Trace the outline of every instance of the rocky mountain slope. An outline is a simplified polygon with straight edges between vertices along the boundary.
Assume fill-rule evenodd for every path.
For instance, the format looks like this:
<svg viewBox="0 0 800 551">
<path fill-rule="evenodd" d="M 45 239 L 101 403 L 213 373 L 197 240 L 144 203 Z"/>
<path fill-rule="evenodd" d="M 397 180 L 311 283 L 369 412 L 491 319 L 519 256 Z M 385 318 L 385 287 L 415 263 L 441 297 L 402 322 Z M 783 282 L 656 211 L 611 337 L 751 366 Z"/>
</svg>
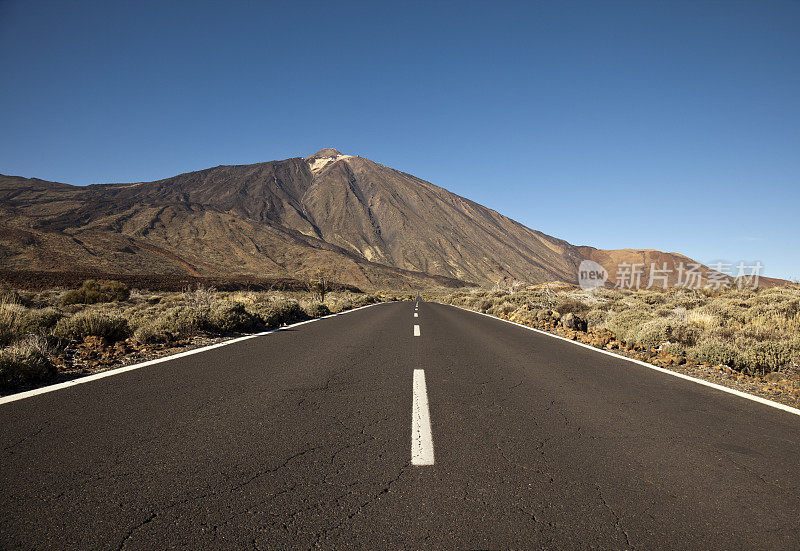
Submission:
<svg viewBox="0 0 800 551">
<path fill-rule="evenodd" d="M 102 270 L 107 272 L 182 273 L 194 275 L 290 275 L 324 265 L 334 268 L 336 278 L 358 285 L 415 284 L 435 285 L 455 280 L 485 284 L 509 276 L 528 281 L 573 280 L 579 256 L 570 244 L 530 229 L 491 210 L 420 179 L 360 157 L 341 155 L 337 150 L 325 149 L 309 157 L 240 166 L 221 166 L 147 183 L 76 186 L 10 176 L 0 176 L 0 257 L 4 268 L 43 270 Z"/>
<path fill-rule="evenodd" d="M 77 186 L 11 176 L 0 176 L 0 267 L 7 270 L 100 271 L 111 273 L 169 274 L 216 277 L 233 275 L 290 277 L 325 266 L 336 280 L 364 287 L 386 286 L 411 288 L 472 283 L 486 285 L 505 278 L 534 283 L 555 280 L 575 282 L 577 266 L 584 257 L 598 259 L 603 251 L 578 247 L 524 226 L 498 213 L 423 180 L 358 156 L 344 155 L 334 149 L 324 149 L 311 156 L 247 165 L 214 167 L 153 182 Z"/>
</svg>

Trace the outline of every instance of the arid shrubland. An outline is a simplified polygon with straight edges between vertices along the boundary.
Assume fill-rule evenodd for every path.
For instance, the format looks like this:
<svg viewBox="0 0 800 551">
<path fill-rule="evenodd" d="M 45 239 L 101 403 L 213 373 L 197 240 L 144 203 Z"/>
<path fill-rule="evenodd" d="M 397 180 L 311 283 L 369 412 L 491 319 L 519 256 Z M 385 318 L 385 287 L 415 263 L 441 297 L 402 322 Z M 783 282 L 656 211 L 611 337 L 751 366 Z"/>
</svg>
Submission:
<svg viewBox="0 0 800 551">
<path fill-rule="evenodd" d="M 589 291 L 578 289 L 573 286 L 548 284 L 530 287 L 511 293 L 500 290 L 461 292 L 442 298 L 448 303 L 524 322 L 542 321 L 542 312 L 551 312 L 544 319 L 556 319 L 569 313 L 584 319 L 592 330 L 609 330 L 619 340 L 651 349 L 669 349 L 672 353 L 694 358 L 702 362 L 725 365 L 749 374 L 763 374 L 767 372 L 797 368 L 800 363 L 800 289 L 797 285 L 759 290 L 699 290 L 676 288 L 665 291 L 600 288 Z"/>
<path fill-rule="evenodd" d="M 369 294 L 346 291 L 327 291 L 322 302 L 319 293 L 272 291 L 244 291 L 222 292 L 210 287 L 200 287 L 179 292 L 152 292 L 141 290 L 130 291 L 121 283 L 109 281 L 87 281 L 78 289 L 71 291 L 18 292 L 6 287 L 0 288 L 0 386 L 11 386 L 29 383 L 52 376 L 55 372 L 51 358 L 89 338 L 107 345 L 125 341 L 134 347 L 166 345 L 170 343 L 181 343 L 198 335 L 215 336 L 237 334 L 273 329 L 292 322 L 319 317 L 373 303 L 398 298 L 385 293 Z"/>
</svg>

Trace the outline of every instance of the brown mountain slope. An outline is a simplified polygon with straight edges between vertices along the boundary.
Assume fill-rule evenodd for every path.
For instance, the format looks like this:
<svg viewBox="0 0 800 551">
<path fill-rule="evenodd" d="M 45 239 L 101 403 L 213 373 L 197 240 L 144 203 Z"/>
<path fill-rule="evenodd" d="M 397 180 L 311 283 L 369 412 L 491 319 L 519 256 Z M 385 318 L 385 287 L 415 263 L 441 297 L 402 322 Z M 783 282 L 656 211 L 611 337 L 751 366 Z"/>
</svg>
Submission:
<svg viewBox="0 0 800 551">
<path fill-rule="evenodd" d="M 172 191 L 177 197 L 168 197 L 161 185 L 75 187 L 0 176 L 0 269 L 64 271 L 218 276 L 250 275 L 261 277 L 295 277 L 299 273 L 320 266 L 332 267 L 336 279 L 366 288 L 378 286 L 405 288 L 463 285 L 464 282 L 370 262 L 338 247 L 283 226 L 226 213 L 201 202 L 188 201 L 183 198 L 196 193 L 183 193 L 178 184 Z M 132 194 L 140 186 L 143 193 Z"/>
<path fill-rule="evenodd" d="M 709 285 L 709 275 L 714 279 L 716 271 L 684 255 L 649 249 L 624 249 L 604 250 L 586 246 L 578 246 L 578 250 L 582 256 L 596 262 L 604 267 L 608 273 L 608 281 L 612 283 L 619 283 L 617 271 L 621 265 L 628 265 L 629 274 L 636 270 L 641 270 L 641 287 L 646 288 L 650 282 L 650 275 L 653 268 L 657 271 L 653 274 L 666 276 L 668 286 L 675 286 L 681 283 L 692 284 L 691 276 L 687 275 L 690 269 L 695 269 L 702 274 L 701 286 Z M 772 287 L 785 285 L 790 283 L 786 280 L 764 277 L 758 277 L 758 287 Z M 653 286 L 659 288 L 663 287 L 663 280 L 654 277 Z M 731 284 L 736 284 L 736 280 L 731 277 L 725 277 L 723 273 L 719 277 Z M 632 279 L 623 274 L 622 279 L 627 283 Z M 735 267 L 730 267 L 733 273 L 736 273 Z M 680 272 L 682 263 L 684 271 Z"/>
<path fill-rule="evenodd" d="M 359 157 L 342 156 L 334 150 L 327 150 L 338 156 L 315 170 L 314 181 L 303 200 L 306 212 L 315 223 L 321 238 L 381 263 L 485 283 L 510 275 L 524 281 L 571 280 L 575 278 L 575 265 L 581 260 L 574 247 L 566 242 L 530 229 L 493 211 L 423 180 Z M 321 154 L 307 158 L 313 165 Z"/>
<path fill-rule="evenodd" d="M 224 166 L 183 174 L 156 182 L 79 187 L 14 177 L 0 177 L 0 256 L 4 268 L 50 270 L 76 268 L 155 273 L 186 273 L 196 275 L 288 275 L 320 265 L 334 266 L 342 279 L 357 285 L 384 284 L 410 277 L 425 279 L 427 274 L 486 284 L 508 275 L 527 281 L 572 280 L 579 257 L 572 245 L 528 228 L 482 206 L 412 176 L 359 157 L 344 156 L 335 150 L 324 150 L 313 156 L 241 166 Z M 442 279 L 430 279 L 429 284 L 438 284 Z"/>
<path fill-rule="evenodd" d="M 666 265 L 669 286 L 675 285 L 678 277 L 678 268 L 682 262 L 687 270 L 691 264 L 697 264 L 691 258 L 675 253 L 670 253 L 649 249 L 624 249 L 604 250 L 586 246 L 582 246 L 577 248 L 583 256 L 600 264 L 607 270 L 609 282 L 617 282 L 617 269 L 621 265 L 637 266 L 642 272 L 641 280 L 643 288 L 648 285 L 651 268 L 654 265 L 656 270 L 663 270 Z M 706 267 L 701 265 L 698 269 L 703 273 L 711 271 Z"/>
<path fill-rule="evenodd" d="M 214 167 L 153 182 L 94 185 L 85 187 L 0 175 L 0 269 L 155 274 L 218 277 L 236 276 L 287 277 L 322 266 L 332 269 L 335 280 L 363 287 L 427 288 L 441 285 L 490 284 L 506 277 L 532 283 L 556 280 L 577 282 L 577 266 L 584 257 L 603 263 L 614 276 L 611 266 L 625 259 L 649 262 L 680 256 L 656 251 L 608 251 L 576 246 L 526 227 L 494 211 L 413 176 L 360 157 L 344 155 L 334 149 L 324 149 L 311 156 L 247 165 Z"/>
</svg>

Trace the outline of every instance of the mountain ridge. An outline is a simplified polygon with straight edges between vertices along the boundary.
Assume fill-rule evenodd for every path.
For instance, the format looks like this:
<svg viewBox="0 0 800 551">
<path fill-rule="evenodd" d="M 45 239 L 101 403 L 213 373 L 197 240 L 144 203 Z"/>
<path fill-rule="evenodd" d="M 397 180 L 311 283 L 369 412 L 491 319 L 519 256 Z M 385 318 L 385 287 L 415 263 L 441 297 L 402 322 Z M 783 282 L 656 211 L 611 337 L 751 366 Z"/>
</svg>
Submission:
<svg viewBox="0 0 800 551">
<path fill-rule="evenodd" d="M 507 278 L 533 283 L 555 280 L 577 282 L 577 264 L 592 256 L 587 250 L 523 225 L 500 213 L 415 176 L 359 156 L 345 155 L 335 148 L 325 148 L 311 155 L 244 165 L 221 165 L 149 182 L 95 184 L 83 187 L 31 178 L 0 175 L 0 256 L 4 268 L 42 270 L 65 268 L 150 273 L 181 273 L 197 276 L 235 275 L 284 277 L 325 266 L 338 280 L 364 287 L 393 285 L 402 287 L 471 284 L 488 285 Z"/>
</svg>

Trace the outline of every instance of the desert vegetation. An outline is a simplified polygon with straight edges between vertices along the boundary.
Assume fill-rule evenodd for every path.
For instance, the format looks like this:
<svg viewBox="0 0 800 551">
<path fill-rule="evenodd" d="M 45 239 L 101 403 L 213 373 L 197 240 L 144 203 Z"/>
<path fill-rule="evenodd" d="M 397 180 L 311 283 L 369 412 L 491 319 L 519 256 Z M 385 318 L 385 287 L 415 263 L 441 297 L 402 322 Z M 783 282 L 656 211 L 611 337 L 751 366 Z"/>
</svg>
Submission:
<svg viewBox="0 0 800 551">
<path fill-rule="evenodd" d="M 671 289 L 666 291 L 599 289 L 588 291 L 564 284 L 546 284 L 519 289 L 461 292 L 437 298 L 442 301 L 556 333 L 605 349 L 615 350 L 664 367 L 693 366 L 707 367 L 757 381 L 782 380 L 800 396 L 800 285 L 754 290 Z"/>
<path fill-rule="evenodd" d="M 61 373 L 89 372 L 117 364 L 127 359 L 206 342 L 210 339 L 277 328 L 288 323 L 319 317 L 382 301 L 409 298 L 381 292 L 371 294 L 326 288 L 322 294 L 316 286 L 310 291 L 223 291 L 201 286 L 179 292 L 132 290 L 118 281 L 86 280 L 79 288 L 70 290 L 55 289 L 26 291 L 0 286 L 0 387 L 7 389 L 51 379 Z"/>
</svg>

